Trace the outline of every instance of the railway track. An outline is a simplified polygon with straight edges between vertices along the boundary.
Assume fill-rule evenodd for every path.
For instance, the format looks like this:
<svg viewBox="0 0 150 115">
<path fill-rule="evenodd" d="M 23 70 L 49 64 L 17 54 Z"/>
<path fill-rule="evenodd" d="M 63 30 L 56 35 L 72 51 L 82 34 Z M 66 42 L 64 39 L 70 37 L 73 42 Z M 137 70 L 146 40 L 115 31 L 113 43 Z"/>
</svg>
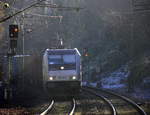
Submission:
<svg viewBox="0 0 150 115">
<path fill-rule="evenodd" d="M 54 100 L 52 100 L 50 104 L 46 110 L 39 115 L 47 115 L 48 113 L 52 108 L 54 104 Z"/>
<path fill-rule="evenodd" d="M 147 115 L 140 106 L 139 106 L 129 99 L 125 97 L 121 96 L 111 92 L 106 91 L 101 89 L 89 87 L 83 87 L 82 89 L 82 93 L 80 94 L 81 95 L 74 98 L 76 99 L 65 97 L 65 99 L 57 99 L 53 100 L 43 108 L 43 112 L 39 115 Z"/>
<path fill-rule="evenodd" d="M 114 106 L 111 102 L 111 101 L 106 98 L 103 96 L 94 91 L 90 90 L 92 89 L 83 88 L 83 91 L 88 92 L 86 93 L 90 93 L 87 95 L 91 95 L 90 94 L 95 98 L 97 98 L 97 102 L 98 102 L 96 106 L 95 104 L 96 109 L 98 105 L 101 104 L 103 105 L 98 109 L 100 109 L 99 112 L 95 113 L 101 115 L 103 115 L 107 114 L 108 115 L 117 115 L 117 114 L 116 110 Z"/>
<path fill-rule="evenodd" d="M 102 99 L 109 105 L 110 108 L 111 106 L 111 115 L 147 115 L 142 108 L 135 103 L 129 99 L 123 96 L 121 96 L 117 94 L 111 92 L 96 88 L 89 87 L 85 87 L 84 86 L 83 91 L 86 91 L 101 98 Z"/>
<path fill-rule="evenodd" d="M 64 115 L 74 115 L 75 110 L 76 106 L 76 102 L 74 98 L 70 101 L 65 102 L 67 101 L 64 102 L 56 101 L 52 100 L 50 104 L 45 110 L 46 111 L 44 111 L 39 115 L 61 115 L 59 114 Z"/>
<path fill-rule="evenodd" d="M 83 91 L 82 94 L 81 93 L 79 100 L 78 98 L 76 102 L 77 104 L 76 111 L 74 115 L 111 115 L 111 108 L 106 101 L 102 99 L 98 96 L 97 96 L 94 94 L 92 94 L 87 91 Z"/>
</svg>

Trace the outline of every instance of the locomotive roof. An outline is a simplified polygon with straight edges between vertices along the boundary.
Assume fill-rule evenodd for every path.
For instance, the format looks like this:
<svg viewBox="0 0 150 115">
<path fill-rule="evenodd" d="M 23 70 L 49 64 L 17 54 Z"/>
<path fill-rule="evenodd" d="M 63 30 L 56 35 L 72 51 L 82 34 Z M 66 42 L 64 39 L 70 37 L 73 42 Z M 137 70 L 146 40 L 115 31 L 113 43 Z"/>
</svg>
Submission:
<svg viewBox="0 0 150 115">
<path fill-rule="evenodd" d="M 76 52 L 79 56 L 80 54 L 77 48 L 73 48 L 75 49 L 49 49 L 45 50 L 49 53 L 48 54 L 58 55 L 57 54 L 59 55 L 64 54 L 76 54 Z"/>
</svg>

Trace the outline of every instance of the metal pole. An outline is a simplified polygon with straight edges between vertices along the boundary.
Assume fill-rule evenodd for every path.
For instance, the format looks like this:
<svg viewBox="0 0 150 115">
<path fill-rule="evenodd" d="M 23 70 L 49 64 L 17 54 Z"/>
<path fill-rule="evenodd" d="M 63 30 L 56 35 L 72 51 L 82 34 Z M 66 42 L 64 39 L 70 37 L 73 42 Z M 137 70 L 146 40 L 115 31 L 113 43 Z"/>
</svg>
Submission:
<svg viewBox="0 0 150 115">
<path fill-rule="evenodd" d="M 9 100 L 12 99 L 12 95 L 11 82 L 10 83 L 11 79 L 12 75 L 11 77 L 12 71 L 12 56 L 9 55 L 7 56 L 8 60 L 8 78 L 6 84 L 5 91 L 4 92 L 4 96 L 5 100 Z"/>
<path fill-rule="evenodd" d="M 89 58 L 87 55 L 88 65 L 88 81 L 92 80 L 91 79 L 90 74 L 90 63 L 88 58 Z"/>
<path fill-rule="evenodd" d="M 11 80 L 13 79 L 12 76 L 12 56 L 9 56 L 9 80 L 8 84 L 9 82 L 8 86 L 9 94 L 9 99 L 12 99 L 12 93 Z"/>
<path fill-rule="evenodd" d="M 22 50 L 23 56 L 25 52 L 24 42 L 25 38 L 24 40 L 24 33 L 25 35 L 24 30 L 24 11 L 22 14 L 23 19 L 22 22 Z M 25 59 L 24 61 L 24 56 L 23 57 L 22 60 L 23 58 L 22 63 L 23 63 L 22 68 L 23 69 L 22 73 L 23 71 L 22 76 L 22 83 L 23 81 L 22 85 L 24 90 L 24 63 Z"/>
</svg>

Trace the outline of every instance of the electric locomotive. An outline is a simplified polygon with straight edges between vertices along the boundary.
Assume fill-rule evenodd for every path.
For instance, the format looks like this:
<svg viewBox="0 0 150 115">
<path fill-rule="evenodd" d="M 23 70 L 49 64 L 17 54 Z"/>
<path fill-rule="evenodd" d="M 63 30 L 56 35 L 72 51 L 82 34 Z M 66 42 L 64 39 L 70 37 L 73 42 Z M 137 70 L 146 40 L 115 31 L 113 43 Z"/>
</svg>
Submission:
<svg viewBox="0 0 150 115">
<path fill-rule="evenodd" d="M 43 86 L 46 92 L 50 93 L 59 92 L 65 92 L 75 94 L 80 92 L 82 76 L 81 75 L 81 63 L 80 59 L 81 55 L 78 50 L 79 49 L 76 48 L 72 49 L 47 49 L 44 54 L 43 59 Z"/>
</svg>

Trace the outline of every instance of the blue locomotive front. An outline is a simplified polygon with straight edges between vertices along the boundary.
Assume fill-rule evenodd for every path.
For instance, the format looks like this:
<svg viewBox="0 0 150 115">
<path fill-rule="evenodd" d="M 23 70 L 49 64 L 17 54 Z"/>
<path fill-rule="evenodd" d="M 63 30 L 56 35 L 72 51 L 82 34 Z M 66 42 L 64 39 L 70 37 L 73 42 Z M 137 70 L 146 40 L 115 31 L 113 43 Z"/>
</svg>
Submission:
<svg viewBox="0 0 150 115">
<path fill-rule="evenodd" d="M 78 50 L 76 48 L 74 49 L 47 49 L 43 57 L 43 83 L 44 89 L 45 89 L 50 92 L 59 91 L 68 91 L 74 93 L 79 92 L 79 91 L 81 87 L 81 79 L 82 81 L 81 73 L 81 69 L 80 56 L 81 56 Z"/>
</svg>

